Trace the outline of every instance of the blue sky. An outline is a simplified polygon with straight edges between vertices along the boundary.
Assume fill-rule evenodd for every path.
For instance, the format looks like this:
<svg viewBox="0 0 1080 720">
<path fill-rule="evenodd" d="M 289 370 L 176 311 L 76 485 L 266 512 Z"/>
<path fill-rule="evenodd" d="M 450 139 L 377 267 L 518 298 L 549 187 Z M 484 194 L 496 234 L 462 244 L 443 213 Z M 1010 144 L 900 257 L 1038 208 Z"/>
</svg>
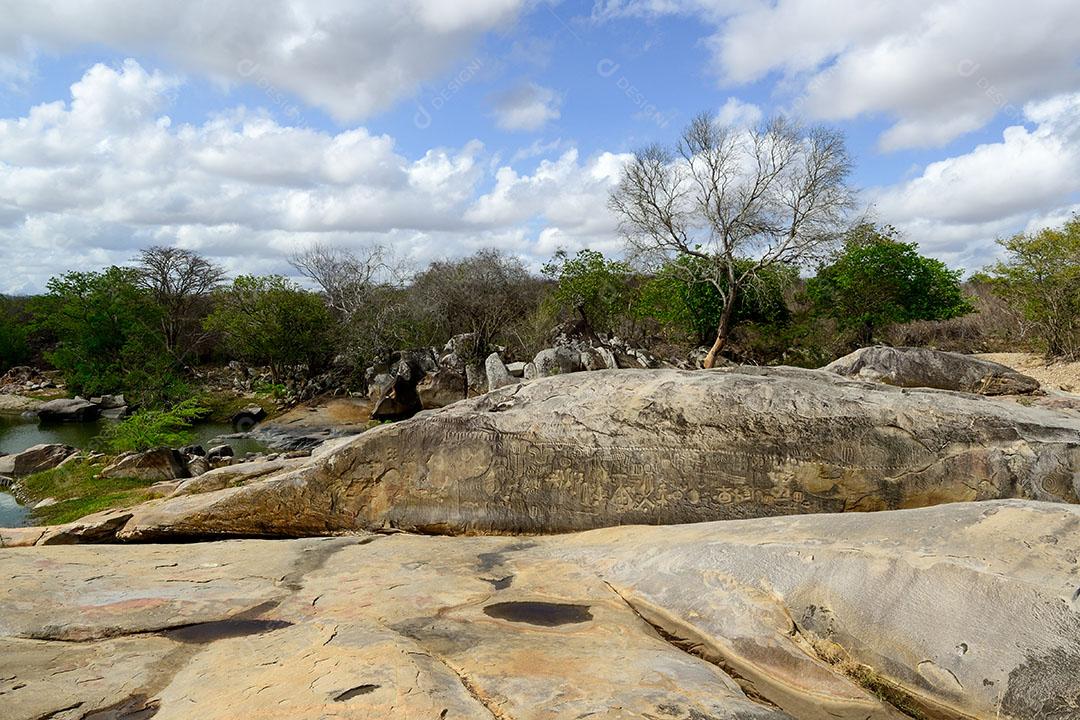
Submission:
<svg viewBox="0 0 1080 720">
<path fill-rule="evenodd" d="M 558 248 L 594 247 L 617 255 L 623 245 L 605 201 L 626 154 L 647 143 L 673 141 L 690 117 L 704 111 L 738 123 L 781 113 L 843 129 L 856 162 L 852 179 L 864 208 L 954 266 L 977 269 L 995 257 L 995 237 L 1059 222 L 1076 209 L 1080 190 L 1080 8 L 1059 0 L 1019 3 L 1000 0 L 918 0 L 903 4 L 881 0 L 612 0 L 605 1 L 487 0 L 352 3 L 336 0 L 153 4 L 111 0 L 88 3 L 0 1 L 0 136 L 0 258 L 8 268 L 2 292 L 37 292 L 51 274 L 127 261 L 140 246 L 172 243 L 207 253 L 235 272 L 288 272 L 287 256 L 316 241 L 355 247 L 381 243 L 414 263 L 494 245 L 537 265 Z"/>
</svg>

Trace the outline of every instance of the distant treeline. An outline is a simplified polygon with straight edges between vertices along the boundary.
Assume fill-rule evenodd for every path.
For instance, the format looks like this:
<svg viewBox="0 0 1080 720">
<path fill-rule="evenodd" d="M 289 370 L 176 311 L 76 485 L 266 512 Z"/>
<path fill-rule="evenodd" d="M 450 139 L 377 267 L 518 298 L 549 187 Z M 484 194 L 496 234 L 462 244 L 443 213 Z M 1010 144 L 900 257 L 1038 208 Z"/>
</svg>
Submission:
<svg viewBox="0 0 1080 720">
<path fill-rule="evenodd" d="M 594 250 L 556 254 L 537 276 L 519 260 L 490 249 L 462 259 L 438 261 L 411 273 L 380 246 L 359 251 L 317 246 L 291 260 L 318 290 L 308 290 L 281 276 L 242 276 L 227 282 L 221 268 L 190 250 L 160 247 L 146 248 L 131 266 L 70 273 L 50 279 L 45 295 L 4 299 L 0 308 L 0 372 L 21 363 L 49 366 L 61 371 L 71 391 L 84 394 L 123 392 L 143 406 L 165 406 L 191 396 L 192 367 L 235 360 L 270 369 L 274 384 L 289 385 L 332 370 L 345 386 L 362 389 L 365 369 L 404 348 L 441 346 L 454 336 L 471 333 L 470 360 L 478 360 L 499 346 L 508 358 L 529 359 L 559 332 L 599 338 L 615 334 L 664 358 L 683 359 L 714 343 L 731 295 L 722 275 L 708 270 L 709 257 L 685 253 L 646 263 L 611 259 Z M 1080 357 L 1080 218 L 1061 227 L 1002 241 L 1006 260 L 962 282 L 959 272 L 922 255 L 891 228 L 862 223 L 849 230 L 807 278 L 794 264 L 780 262 L 758 269 L 731 302 L 729 334 L 721 354 L 740 362 L 818 367 L 856 347 L 877 342 L 924 345 L 963 351 L 1036 349 L 1056 357 Z M 736 272 L 757 262 L 748 256 L 733 263 Z"/>
</svg>

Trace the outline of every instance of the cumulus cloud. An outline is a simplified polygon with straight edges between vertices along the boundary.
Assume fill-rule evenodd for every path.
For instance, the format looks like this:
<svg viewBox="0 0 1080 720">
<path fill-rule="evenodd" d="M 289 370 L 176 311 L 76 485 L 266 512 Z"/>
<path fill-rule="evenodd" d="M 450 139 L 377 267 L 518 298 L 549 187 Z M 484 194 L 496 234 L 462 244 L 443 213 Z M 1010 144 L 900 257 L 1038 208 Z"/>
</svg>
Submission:
<svg viewBox="0 0 1080 720">
<path fill-rule="evenodd" d="M 544 257 L 539 239 L 550 226 L 572 242 L 613 242 L 615 226 L 605 209 L 607 196 L 620 166 L 620 156 L 605 154 L 582 160 L 572 148 L 554 160 L 542 160 L 533 174 L 520 174 L 509 165 L 492 164 L 481 142 L 473 140 L 458 148 L 433 148 L 416 158 L 400 153 L 393 138 L 356 127 L 333 133 L 280 125 L 261 111 L 238 108 L 214 116 L 199 124 L 174 124 L 166 113 L 174 94 L 183 91 L 177 80 L 128 60 L 118 67 L 97 64 L 71 87 L 71 99 L 36 105 L 23 117 L 0 121 L 0 259 L 7 269 L 2 289 L 8 292 L 40 290 L 49 275 L 65 270 L 127 261 L 141 245 L 164 243 L 201 250 L 236 271 L 284 271 L 286 256 L 317 239 L 348 245 L 387 241 L 418 262 L 494 244 L 531 260 Z"/>
<path fill-rule="evenodd" d="M 525 83 L 492 97 L 496 122 L 501 129 L 513 131 L 534 131 L 540 129 L 550 121 L 560 118 L 561 97 L 552 89 L 532 83 Z"/>
<path fill-rule="evenodd" d="M 787 86 L 796 88 L 796 106 L 812 118 L 844 121 L 864 115 L 883 115 L 894 120 L 879 142 L 884 150 L 939 146 L 985 125 L 1000 113 L 1013 113 L 1024 104 L 1074 89 L 1080 81 L 1080 5 L 1073 0 L 911 0 L 778 0 L 771 2 L 728 0 L 619 0 L 600 4 L 593 16 L 600 20 L 629 16 L 651 16 L 676 13 L 696 15 L 717 26 L 707 42 L 716 75 L 725 86 L 738 86 L 778 75 Z"/>
<path fill-rule="evenodd" d="M 763 113 L 760 107 L 754 104 L 744 102 L 734 97 L 729 97 L 718 113 L 717 120 L 721 125 L 736 127 L 751 127 L 761 121 Z"/>
<path fill-rule="evenodd" d="M 459 63 L 482 34 L 512 21 L 528 0 L 405 0 L 389 3 L 358 3 L 347 0 L 236 0 L 214 3 L 181 2 L 149 3 L 138 0 L 102 0 L 92 3 L 53 0 L 17 1 L 0 2 L 0 78 L 12 82 L 26 79 L 35 56 L 83 45 L 104 45 L 129 53 L 155 53 L 167 57 L 185 71 L 206 74 L 228 85 L 252 82 L 289 92 L 345 121 L 367 117 L 414 93 L 419 84 L 440 76 Z"/>
<path fill-rule="evenodd" d="M 1080 186 L 1080 93 L 1068 93 L 1025 106 L 1022 117 L 1034 126 L 1014 125 L 1004 130 L 1001 141 L 979 145 L 969 152 L 928 164 L 920 175 L 902 183 L 867 192 L 882 219 L 894 223 L 930 251 L 954 259 L 973 270 L 990 260 L 995 248 L 990 241 L 1002 235 L 1059 223 L 1075 209 Z"/>
</svg>

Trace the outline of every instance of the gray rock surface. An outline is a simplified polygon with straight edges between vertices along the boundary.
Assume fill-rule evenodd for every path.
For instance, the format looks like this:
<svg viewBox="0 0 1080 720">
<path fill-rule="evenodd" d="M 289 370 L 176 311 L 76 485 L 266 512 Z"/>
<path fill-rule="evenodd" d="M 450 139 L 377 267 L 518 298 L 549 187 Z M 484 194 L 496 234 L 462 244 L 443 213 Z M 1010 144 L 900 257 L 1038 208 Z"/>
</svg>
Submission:
<svg viewBox="0 0 1080 720">
<path fill-rule="evenodd" d="M 95 420 L 100 416 L 101 410 L 99 406 L 82 398 L 74 398 L 72 399 L 59 399 L 46 402 L 37 407 L 37 413 L 40 420 L 44 422 L 83 422 Z"/>
<path fill-rule="evenodd" d="M 178 450 L 168 448 L 155 449 L 121 456 L 99 473 L 102 478 L 130 478 L 148 481 L 161 481 L 183 479 L 191 476 L 184 457 Z"/>
<path fill-rule="evenodd" d="M 584 370 L 581 360 L 581 353 L 577 350 L 567 346 L 557 346 L 559 347 L 545 349 L 538 352 L 533 361 L 538 377 L 548 377 L 556 375 L 579 372 Z"/>
<path fill-rule="evenodd" d="M 77 452 L 76 448 L 62 444 L 40 444 L 31 447 L 21 452 L 0 457 L 0 475 L 20 477 L 55 468 Z"/>
<path fill-rule="evenodd" d="M 485 372 L 487 380 L 489 392 L 504 387 L 515 384 L 519 381 L 513 377 L 502 360 L 498 353 L 492 353 L 485 359 Z"/>
<path fill-rule="evenodd" d="M 933 390 L 911 390 L 849 381 L 824 371 L 736 368 L 705 372 L 631 370 L 572 374 L 517 385 L 367 432 L 302 465 L 208 493 L 148 503 L 122 512 L 119 539 L 143 540 L 220 534 L 301 536 L 347 530 L 396 528 L 427 533 L 548 533 L 626 524 L 666 524 L 806 513 L 886 510 L 1011 497 L 1076 502 L 1080 477 L 1080 417 L 1010 402 Z M 83 522 L 117 522 L 113 512 Z"/>
<path fill-rule="evenodd" d="M 874 514 L 819 515 L 665 527 L 625 527 L 538 538 L 386 536 L 154 545 L 17 548 L 0 552 L 0 702 L 5 720 L 152 716 L 157 720 L 338 717 L 548 720 L 559 718 L 686 720 L 900 720 L 909 717 L 991 720 L 1064 720 L 1076 717 L 1080 658 L 1080 616 L 1076 602 L 1080 507 L 1009 500 Z"/>
<path fill-rule="evenodd" d="M 894 386 L 932 388 L 988 395 L 1006 395 L 1029 394 L 1039 390 L 1039 382 L 1006 366 L 968 355 L 922 348 L 874 346 L 860 349 L 829 364 L 824 369 L 846 377 L 889 384 Z"/>
</svg>

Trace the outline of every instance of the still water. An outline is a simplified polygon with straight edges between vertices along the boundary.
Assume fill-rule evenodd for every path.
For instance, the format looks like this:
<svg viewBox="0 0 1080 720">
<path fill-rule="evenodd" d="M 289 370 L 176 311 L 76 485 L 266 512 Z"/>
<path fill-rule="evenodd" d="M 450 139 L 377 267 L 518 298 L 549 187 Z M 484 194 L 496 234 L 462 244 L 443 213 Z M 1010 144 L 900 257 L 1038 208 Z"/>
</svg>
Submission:
<svg viewBox="0 0 1080 720">
<path fill-rule="evenodd" d="M 81 448 L 90 448 L 105 424 L 112 421 L 104 420 L 94 422 L 39 425 L 36 418 L 24 418 L 20 416 L 0 415 L 0 453 L 7 454 L 16 453 L 38 444 L 59 443 Z M 215 445 L 228 443 L 239 457 L 250 452 L 265 451 L 265 446 L 249 438 L 226 437 L 234 433 L 231 425 L 208 423 L 194 427 L 191 432 L 194 444 L 199 444 L 208 449 Z M 0 487 L 0 527 L 16 527 L 26 524 L 28 510 L 19 505 L 12 496 Z"/>
</svg>

